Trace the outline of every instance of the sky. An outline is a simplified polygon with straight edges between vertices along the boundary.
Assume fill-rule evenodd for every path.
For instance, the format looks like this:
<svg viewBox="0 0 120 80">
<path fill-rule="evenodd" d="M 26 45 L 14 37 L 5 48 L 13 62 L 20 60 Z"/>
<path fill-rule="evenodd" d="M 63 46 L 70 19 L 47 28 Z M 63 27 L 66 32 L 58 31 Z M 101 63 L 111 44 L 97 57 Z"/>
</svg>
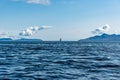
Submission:
<svg viewBox="0 0 120 80">
<path fill-rule="evenodd" d="M 29 36 L 31 38 L 36 38 L 44 40 L 58 40 L 61 38 L 64 40 L 68 40 L 70 41 L 77 40 L 85 38 L 96 35 L 91 33 L 91 31 L 93 31 L 98 28 L 106 24 L 110 26 L 110 30 L 107 32 L 111 34 L 114 33 L 119 33 L 120 31 L 120 6 L 120 0 L 0 0 L 0 34 L 5 36 L 5 34 L 8 34 L 9 36 L 24 37 L 24 36 L 19 35 L 20 32 L 32 26 L 49 26 L 53 27 L 49 29 L 44 29 L 40 30 L 34 34 Z"/>
</svg>

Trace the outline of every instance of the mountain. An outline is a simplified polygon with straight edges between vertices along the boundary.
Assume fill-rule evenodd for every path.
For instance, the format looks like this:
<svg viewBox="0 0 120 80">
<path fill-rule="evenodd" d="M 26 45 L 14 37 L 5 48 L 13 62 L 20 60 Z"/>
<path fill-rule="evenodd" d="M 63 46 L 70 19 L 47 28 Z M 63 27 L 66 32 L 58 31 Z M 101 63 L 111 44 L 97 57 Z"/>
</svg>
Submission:
<svg viewBox="0 0 120 80">
<path fill-rule="evenodd" d="M 103 34 L 99 36 L 95 36 L 84 39 L 78 41 L 87 42 L 116 42 L 120 41 L 120 35 L 114 34 Z"/>
</svg>

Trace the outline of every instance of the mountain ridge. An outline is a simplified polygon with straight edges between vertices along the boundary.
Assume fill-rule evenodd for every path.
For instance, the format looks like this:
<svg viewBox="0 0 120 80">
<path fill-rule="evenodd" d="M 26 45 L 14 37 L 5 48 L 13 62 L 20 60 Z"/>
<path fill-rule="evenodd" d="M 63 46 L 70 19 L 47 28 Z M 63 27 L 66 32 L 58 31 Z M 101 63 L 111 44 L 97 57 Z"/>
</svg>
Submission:
<svg viewBox="0 0 120 80">
<path fill-rule="evenodd" d="M 116 42 L 120 41 L 120 34 L 105 34 L 105 33 L 101 35 L 98 35 L 84 39 L 79 40 L 79 41 L 86 42 Z"/>
</svg>

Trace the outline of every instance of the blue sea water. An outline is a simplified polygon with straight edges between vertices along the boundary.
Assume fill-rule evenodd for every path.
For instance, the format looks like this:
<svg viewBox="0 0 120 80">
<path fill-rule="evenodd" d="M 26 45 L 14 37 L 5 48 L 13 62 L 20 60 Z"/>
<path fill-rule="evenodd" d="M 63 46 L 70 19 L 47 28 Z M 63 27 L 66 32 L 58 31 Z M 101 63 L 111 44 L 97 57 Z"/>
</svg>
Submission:
<svg viewBox="0 0 120 80">
<path fill-rule="evenodd" d="M 120 43 L 114 42 L 107 43 L 97 42 L 96 43 L 90 42 L 83 43 L 79 42 L 42 42 L 38 43 L 8 43 L 4 44 L 0 43 L 0 80 L 2 79 L 15 80 L 120 80 Z"/>
</svg>

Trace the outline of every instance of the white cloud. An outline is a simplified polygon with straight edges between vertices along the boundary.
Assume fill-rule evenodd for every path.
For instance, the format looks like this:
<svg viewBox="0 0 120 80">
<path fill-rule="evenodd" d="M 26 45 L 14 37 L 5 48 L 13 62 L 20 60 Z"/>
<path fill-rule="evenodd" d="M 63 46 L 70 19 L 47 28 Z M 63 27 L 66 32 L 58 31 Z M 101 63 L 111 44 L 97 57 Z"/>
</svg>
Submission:
<svg viewBox="0 0 120 80">
<path fill-rule="evenodd" d="M 98 28 L 99 29 L 95 29 L 95 30 L 91 32 L 94 34 L 99 34 L 97 35 L 106 33 L 110 30 L 110 26 L 107 24 L 103 26 Z"/>
<path fill-rule="evenodd" d="M 12 0 L 15 1 L 20 1 L 32 4 L 38 4 L 49 5 L 51 3 L 50 0 Z"/>
<path fill-rule="evenodd" d="M 26 29 L 19 33 L 20 36 L 31 36 L 38 32 L 38 31 L 44 29 L 48 29 L 52 27 L 50 26 L 44 26 L 38 27 L 40 26 L 33 26 L 35 27 L 31 27 Z"/>
</svg>

